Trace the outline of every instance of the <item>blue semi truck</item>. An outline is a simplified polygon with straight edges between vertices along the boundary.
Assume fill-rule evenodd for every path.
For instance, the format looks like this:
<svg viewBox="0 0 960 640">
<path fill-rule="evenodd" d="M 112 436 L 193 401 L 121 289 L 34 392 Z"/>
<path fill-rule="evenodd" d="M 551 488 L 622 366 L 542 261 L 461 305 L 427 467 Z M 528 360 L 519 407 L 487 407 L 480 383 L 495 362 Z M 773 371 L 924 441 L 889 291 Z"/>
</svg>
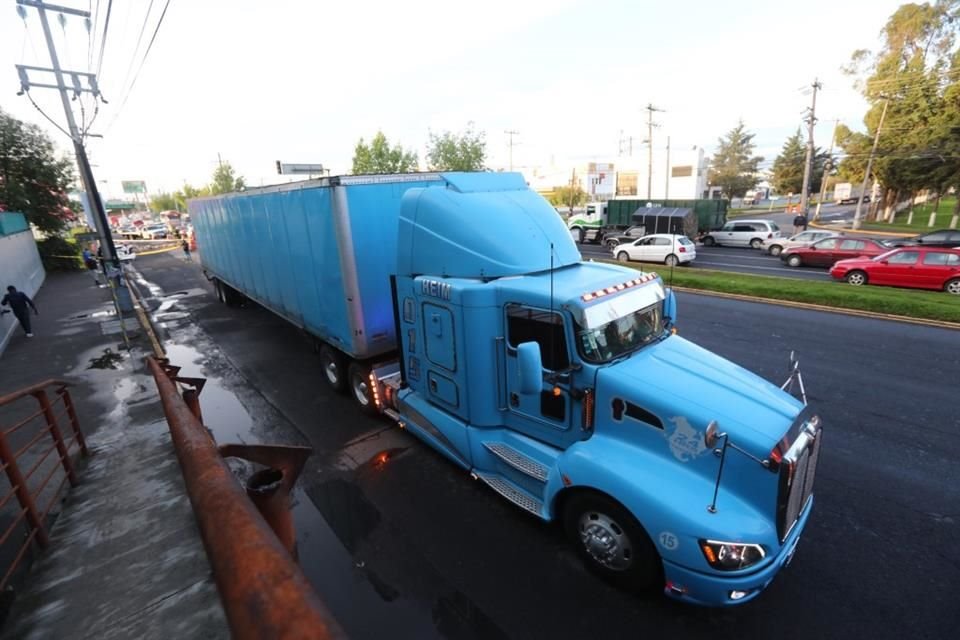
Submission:
<svg viewBox="0 0 960 640">
<path fill-rule="evenodd" d="M 743 603 L 755 597 L 792 558 L 812 508 L 814 479 L 822 438 L 822 423 L 803 400 L 677 335 L 675 297 L 658 276 L 611 264 L 584 262 L 557 212 L 513 173 L 424 173 L 387 176 L 341 176 L 194 200 L 189 204 L 202 262 L 221 300 L 231 304 L 249 298 L 305 330 L 316 340 L 325 377 L 332 388 L 352 394 L 362 410 L 383 413 L 508 500 L 542 520 L 560 522 L 581 558 L 593 571 L 621 586 L 638 590 L 656 589 L 686 602 L 717 606 Z"/>
</svg>

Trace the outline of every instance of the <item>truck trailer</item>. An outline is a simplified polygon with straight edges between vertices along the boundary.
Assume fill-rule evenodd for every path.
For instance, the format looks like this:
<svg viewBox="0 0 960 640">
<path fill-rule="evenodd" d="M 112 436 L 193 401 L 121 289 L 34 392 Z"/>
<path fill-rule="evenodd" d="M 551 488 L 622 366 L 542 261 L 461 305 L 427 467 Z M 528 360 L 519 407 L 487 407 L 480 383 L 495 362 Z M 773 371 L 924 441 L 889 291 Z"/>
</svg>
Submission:
<svg viewBox="0 0 960 640">
<path fill-rule="evenodd" d="M 249 298 L 308 332 L 318 345 L 325 379 L 333 389 L 351 394 L 362 411 L 383 414 L 512 503 L 541 520 L 560 522 L 582 561 L 595 573 L 627 589 L 659 591 L 685 602 L 716 606 L 739 604 L 755 598 L 791 560 L 812 509 L 814 477 L 822 439 L 822 423 L 803 399 L 678 336 L 676 298 L 657 275 L 607 263 L 583 262 L 566 226 L 552 207 L 515 173 L 423 173 L 385 176 L 340 176 L 193 200 L 189 204 L 202 263 L 221 300 L 233 304 Z M 800 382 L 798 365 L 792 366 L 788 383 Z"/>
</svg>

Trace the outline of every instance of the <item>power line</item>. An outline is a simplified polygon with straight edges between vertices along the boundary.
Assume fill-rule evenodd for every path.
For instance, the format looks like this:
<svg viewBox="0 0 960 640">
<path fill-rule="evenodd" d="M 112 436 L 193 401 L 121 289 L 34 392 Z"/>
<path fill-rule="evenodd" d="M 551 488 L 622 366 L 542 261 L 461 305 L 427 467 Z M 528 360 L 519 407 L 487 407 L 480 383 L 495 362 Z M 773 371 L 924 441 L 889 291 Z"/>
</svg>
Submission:
<svg viewBox="0 0 960 640">
<path fill-rule="evenodd" d="M 139 66 L 125 94 L 117 111 L 105 129 L 105 133 L 111 128 L 113 124 L 118 118 L 130 96 L 146 60 L 151 50 L 159 30 L 162 24 L 171 0 L 166 0 L 164 7 L 157 24 L 142 58 Z"/>
<path fill-rule="evenodd" d="M 105 45 L 110 19 L 112 7 L 112 0 L 108 0 L 106 15 L 101 41 L 99 57 L 96 74 L 100 78 L 105 49 Z"/>
<path fill-rule="evenodd" d="M 89 35 L 88 42 L 88 63 L 87 67 L 88 71 L 93 72 L 94 44 L 99 17 L 100 1 L 97 0 L 95 8 L 93 12 L 93 18 L 91 26 L 88 30 Z"/>
<path fill-rule="evenodd" d="M 67 136 L 73 138 L 68 131 L 62 127 L 55 121 L 44 111 L 37 104 L 33 99 L 29 92 L 30 91 L 24 91 L 25 95 L 27 96 L 31 103 L 41 115 L 49 121 L 56 128 Z"/>
<path fill-rule="evenodd" d="M 136 58 L 139 51 L 142 40 L 154 2 L 154 0 L 150 0 L 138 37 L 134 50 L 131 56 L 129 65 L 123 81 L 119 86 L 121 88 L 125 87 L 132 73 Z"/>
</svg>

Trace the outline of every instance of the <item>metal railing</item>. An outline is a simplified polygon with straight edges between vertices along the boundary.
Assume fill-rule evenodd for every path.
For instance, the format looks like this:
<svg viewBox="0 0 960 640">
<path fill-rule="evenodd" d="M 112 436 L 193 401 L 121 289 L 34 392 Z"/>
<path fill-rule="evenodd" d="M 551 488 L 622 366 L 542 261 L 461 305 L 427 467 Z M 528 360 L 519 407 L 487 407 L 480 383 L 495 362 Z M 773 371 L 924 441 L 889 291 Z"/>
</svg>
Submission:
<svg viewBox="0 0 960 640">
<path fill-rule="evenodd" d="M 199 398 L 205 379 L 178 376 L 179 369 L 164 358 L 147 357 L 147 362 L 157 386 L 185 483 L 232 636 L 236 639 L 282 638 L 315 639 L 346 638 L 344 632 L 315 592 L 295 561 L 295 538 L 290 510 L 290 491 L 311 450 L 305 447 L 262 445 L 217 445 L 201 421 Z M 266 466 L 248 479 L 244 489 L 226 464 L 224 457 L 238 457 Z M 181 394 L 178 383 L 184 387 Z"/>
<path fill-rule="evenodd" d="M 17 531 L 22 533 L 22 541 L 13 554 L 13 558 L 0 567 L 4 574 L 0 582 L 0 591 L 4 590 L 31 547 L 47 548 L 50 543 L 46 525 L 47 518 L 60 496 L 66 482 L 76 487 L 78 481 L 71 459 L 72 452 L 78 450 L 83 457 L 89 455 L 66 381 L 50 379 L 1 397 L 0 408 L 10 406 L 9 413 L 22 414 L 25 408 L 11 406 L 18 401 L 33 398 L 38 408 L 7 427 L 0 425 L 0 466 L 9 481 L 10 491 L 0 499 L 0 524 L 12 517 L 12 521 L 0 533 L 0 549 L 4 550 L 10 541 L 15 541 Z M 64 437 L 60 424 L 68 426 L 68 437 Z M 63 475 L 57 485 L 49 484 L 59 474 Z M 50 444 L 44 449 L 37 451 L 45 442 Z"/>
</svg>

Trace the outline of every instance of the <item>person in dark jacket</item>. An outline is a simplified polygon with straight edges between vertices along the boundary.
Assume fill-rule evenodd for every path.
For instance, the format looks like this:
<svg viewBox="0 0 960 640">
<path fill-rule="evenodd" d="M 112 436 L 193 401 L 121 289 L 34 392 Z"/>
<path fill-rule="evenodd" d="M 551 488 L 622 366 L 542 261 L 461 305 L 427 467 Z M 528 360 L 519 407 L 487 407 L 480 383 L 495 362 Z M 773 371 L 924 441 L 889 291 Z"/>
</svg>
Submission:
<svg viewBox="0 0 960 640">
<path fill-rule="evenodd" d="M 33 337 L 28 307 L 37 315 L 38 311 L 32 299 L 24 293 L 18 291 L 13 285 L 7 286 L 7 293 L 0 302 L 0 306 L 10 306 L 14 314 L 29 339 Z"/>
<path fill-rule="evenodd" d="M 805 214 L 799 213 L 793 220 L 794 231 L 794 235 L 807 230 L 808 222 Z"/>
</svg>

